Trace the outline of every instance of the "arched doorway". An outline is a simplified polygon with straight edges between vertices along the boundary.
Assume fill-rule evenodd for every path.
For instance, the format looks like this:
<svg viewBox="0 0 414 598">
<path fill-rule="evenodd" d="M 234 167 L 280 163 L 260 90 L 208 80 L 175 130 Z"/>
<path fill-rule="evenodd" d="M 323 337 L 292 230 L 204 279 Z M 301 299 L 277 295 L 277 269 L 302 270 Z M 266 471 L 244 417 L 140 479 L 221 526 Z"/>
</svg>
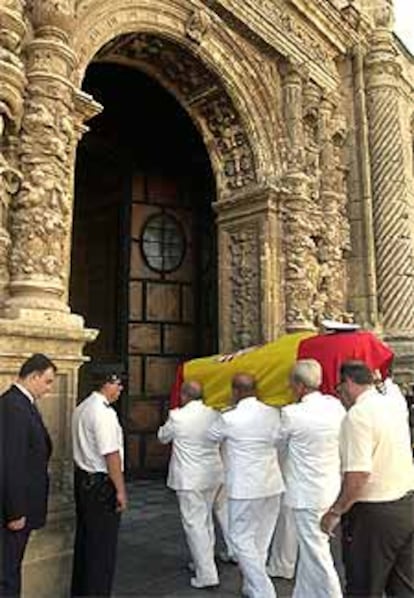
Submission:
<svg viewBox="0 0 414 598">
<path fill-rule="evenodd" d="M 123 364 L 128 373 L 128 388 L 120 408 L 127 437 L 127 467 L 131 474 L 158 471 L 165 465 L 166 453 L 156 440 L 155 434 L 168 402 L 168 393 L 178 362 L 193 356 L 212 353 L 217 347 L 217 304 L 216 239 L 212 205 L 215 193 L 215 183 L 202 139 L 189 117 L 172 95 L 151 77 L 133 67 L 107 62 L 90 64 L 82 87 L 104 106 L 103 112 L 89 123 L 90 131 L 78 145 L 75 184 L 75 205 L 72 250 L 71 308 L 85 317 L 87 326 L 100 329 L 99 337 L 89 349 L 93 358 Z"/>
</svg>

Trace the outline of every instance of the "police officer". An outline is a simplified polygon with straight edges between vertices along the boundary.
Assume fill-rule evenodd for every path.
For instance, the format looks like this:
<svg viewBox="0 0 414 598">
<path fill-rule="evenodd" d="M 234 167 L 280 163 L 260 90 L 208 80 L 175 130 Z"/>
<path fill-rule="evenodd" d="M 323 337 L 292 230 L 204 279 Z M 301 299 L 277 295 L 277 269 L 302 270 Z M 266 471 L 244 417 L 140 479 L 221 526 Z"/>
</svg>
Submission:
<svg viewBox="0 0 414 598">
<path fill-rule="evenodd" d="M 96 381 L 95 390 L 74 410 L 72 426 L 73 451 L 75 466 L 75 495 L 77 519 L 71 592 L 72 596 L 110 596 L 115 567 L 118 531 L 121 512 L 126 509 L 127 501 L 123 472 L 124 454 L 123 433 L 116 413 L 112 406 L 118 399 L 123 388 L 119 372 L 103 366 L 94 370 L 93 374 Z"/>
</svg>

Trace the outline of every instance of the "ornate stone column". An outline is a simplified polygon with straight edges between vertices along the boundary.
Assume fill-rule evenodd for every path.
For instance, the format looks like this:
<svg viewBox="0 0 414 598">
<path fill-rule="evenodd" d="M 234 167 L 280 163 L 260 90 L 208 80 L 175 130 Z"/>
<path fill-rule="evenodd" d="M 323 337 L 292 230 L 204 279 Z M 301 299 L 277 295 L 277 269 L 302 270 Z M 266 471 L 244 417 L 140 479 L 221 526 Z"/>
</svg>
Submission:
<svg viewBox="0 0 414 598">
<path fill-rule="evenodd" d="M 330 95 L 325 95 L 321 98 L 320 107 L 319 134 L 321 176 L 320 193 L 320 198 L 322 218 L 322 233 L 319 243 L 319 259 L 324 271 L 320 281 L 320 288 L 325 295 L 324 315 L 336 319 L 341 319 L 347 311 L 347 281 L 346 258 L 350 248 L 350 229 L 347 211 L 347 186 L 346 182 L 347 170 L 345 162 L 344 148 L 346 140 L 346 130 L 345 119 L 341 117 L 338 107 L 339 100 L 334 98 Z"/>
<path fill-rule="evenodd" d="M 258 187 L 238 193 L 218 202 L 213 206 L 217 214 L 219 258 L 220 269 L 219 273 L 220 303 L 219 308 L 220 350 L 225 352 L 247 347 L 259 343 L 269 341 L 277 337 L 281 322 L 279 289 L 280 285 L 279 259 L 280 253 L 280 235 L 276 192 L 272 189 L 262 189 Z"/>
<path fill-rule="evenodd" d="M 10 265 L 11 274 L 10 291 L 7 314 L 13 318 L 20 309 L 69 312 L 64 297 L 67 281 L 67 239 L 71 229 L 71 172 L 75 139 L 73 119 L 73 91 L 70 78 L 75 62 L 75 57 L 69 45 L 69 38 L 73 24 L 74 9 L 73 0 L 61 0 L 53 3 L 48 0 L 36 0 L 33 5 L 31 17 L 36 37 L 26 46 L 27 65 L 26 72 L 28 81 L 19 152 L 23 183 L 15 200 L 11 216 L 12 247 Z"/>
<path fill-rule="evenodd" d="M 408 218 L 407 191 L 404 173 L 404 160 L 402 126 L 399 110 L 399 87 L 400 68 L 397 62 L 393 44 L 391 4 L 387 1 L 377 3 L 374 16 L 376 28 L 371 37 L 369 49 L 365 61 L 366 81 L 373 196 L 373 208 L 379 308 L 385 335 L 391 339 L 414 339 L 414 261 L 410 225 Z M 410 352 L 414 354 L 414 347 L 410 343 Z"/>
<path fill-rule="evenodd" d="M 23 94 L 25 85 L 24 68 L 20 56 L 22 40 L 26 30 L 23 20 L 23 8 L 20 1 L 14 0 L 0 6 L 0 28 L 2 33 L 0 41 L 0 312 L 4 310 L 4 303 L 8 296 L 10 239 L 9 228 L 9 209 L 14 196 L 18 190 L 21 182 L 21 176 L 18 168 L 16 150 L 17 135 L 19 131 L 23 108 Z"/>
<path fill-rule="evenodd" d="M 310 191 L 310 178 L 305 171 L 306 157 L 304 145 L 303 112 L 303 83 L 306 74 L 300 66 L 290 62 L 283 62 L 280 67 L 282 76 L 283 110 L 286 129 L 283 187 L 284 189 L 281 212 L 283 223 L 283 243 L 285 310 L 286 330 L 293 331 L 312 328 L 314 324 L 314 312 L 313 307 L 316 297 L 316 290 L 319 268 L 316 252 L 317 248 L 313 235 L 312 215 L 313 209 Z"/>
</svg>

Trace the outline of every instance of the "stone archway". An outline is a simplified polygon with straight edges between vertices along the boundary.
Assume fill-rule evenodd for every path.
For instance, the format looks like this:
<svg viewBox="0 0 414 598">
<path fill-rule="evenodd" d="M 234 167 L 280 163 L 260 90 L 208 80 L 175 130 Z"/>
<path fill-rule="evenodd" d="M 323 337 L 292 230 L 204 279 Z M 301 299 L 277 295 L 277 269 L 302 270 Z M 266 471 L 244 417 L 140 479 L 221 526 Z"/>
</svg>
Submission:
<svg viewBox="0 0 414 598">
<path fill-rule="evenodd" d="M 276 306 L 276 256 L 278 249 L 276 237 L 276 200 L 268 182 L 274 179 L 279 166 L 275 140 L 277 130 L 274 107 L 270 103 L 275 87 L 270 74 L 229 32 L 224 33 L 207 10 L 195 10 L 188 2 L 162 2 L 157 6 L 136 2 L 133 7 L 119 2 L 116 7 L 106 2 L 97 12 L 85 10 L 81 28 L 75 33 L 74 44 L 80 59 L 75 81 L 78 86 L 90 61 L 112 62 L 137 67 L 153 77 L 172 93 L 189 114 L 202 135 L 216 177 L 219 251 L 219 291 L 220 347 L 227 350 L 271 338 L 276 335 L 279 316 Z"/>
</svg>

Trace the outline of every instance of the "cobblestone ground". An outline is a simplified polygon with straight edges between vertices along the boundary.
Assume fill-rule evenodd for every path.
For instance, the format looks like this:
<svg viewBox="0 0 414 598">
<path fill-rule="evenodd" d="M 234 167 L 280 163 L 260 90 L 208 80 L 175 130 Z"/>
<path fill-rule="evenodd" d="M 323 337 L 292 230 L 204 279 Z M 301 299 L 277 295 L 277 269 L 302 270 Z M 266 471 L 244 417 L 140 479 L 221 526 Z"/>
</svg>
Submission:
<svg viewBox="0 0 414 598">
<path fill-rule="evenodd" d="M 189 586 L 190 575 L 185 568 L 189 558 L 180 521 L 175 495 L 164 487 L 162 482 L 141 482 L 129 485 L 129 508 L 123 519 L 120 531 L 117 570 L 114 592 L 115 597 L 134 596 L 141 598 L 157 597 L 162 598 L 229 598 L 239 596 L 240 580 L 238 569 L 235 565 L 220 565 L 220 587 L 214 591 L 196 590 Z M 291 584 L 276 579 L 278 596 L 284 598 L 291 596 Z"/>
</svg>

